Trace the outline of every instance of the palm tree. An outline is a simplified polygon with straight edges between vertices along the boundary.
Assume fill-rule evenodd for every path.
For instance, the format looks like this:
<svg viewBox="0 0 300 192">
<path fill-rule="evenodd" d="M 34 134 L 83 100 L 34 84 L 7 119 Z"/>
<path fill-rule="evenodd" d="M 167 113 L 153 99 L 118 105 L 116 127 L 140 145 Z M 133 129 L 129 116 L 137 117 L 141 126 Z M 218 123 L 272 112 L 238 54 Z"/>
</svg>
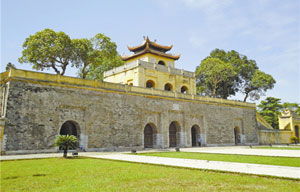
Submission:
<svg viewBox="0 0 300 192">
<path fill-rule="evenodd" d="M 55 145 L 60 147 L 63 151 L 64 149 L 64 153 L 63 157 L 66 158 L 67 158 L 67 153 L 68 149 L 74 149 L 76 146 L 78 142 L 78 140 L 76 136 L 72 135 L 60 135 L 58 136 L 57 136 L 55 141 Z"/>
</svg>

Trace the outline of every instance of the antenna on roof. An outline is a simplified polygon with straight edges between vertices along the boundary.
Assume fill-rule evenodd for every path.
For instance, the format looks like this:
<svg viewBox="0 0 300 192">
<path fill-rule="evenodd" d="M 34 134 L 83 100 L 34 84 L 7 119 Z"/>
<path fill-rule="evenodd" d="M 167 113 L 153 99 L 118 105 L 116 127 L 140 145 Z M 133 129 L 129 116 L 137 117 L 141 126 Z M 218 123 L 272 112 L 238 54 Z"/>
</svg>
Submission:
<svg viewBox="0 0 300 192">
<path fill-rule="evenodd" d="M 143 36 L 144 41 L 145 40 L 145 36 Z"/>
</svg>

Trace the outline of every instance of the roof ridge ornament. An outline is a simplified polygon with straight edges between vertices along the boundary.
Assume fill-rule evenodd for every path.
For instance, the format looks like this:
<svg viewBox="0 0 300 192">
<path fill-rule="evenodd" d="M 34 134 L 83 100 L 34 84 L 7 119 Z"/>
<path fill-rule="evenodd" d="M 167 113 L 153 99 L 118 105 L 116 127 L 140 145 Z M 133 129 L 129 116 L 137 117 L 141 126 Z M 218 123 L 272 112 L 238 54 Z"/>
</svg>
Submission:
<svg viewBox="0 0 300 192">
<path fill-rule="evenodd" d="M 131 47 L 127 45 L 128 49 L 132 52 L 134 52 L 134 54 L 130 56 L 125 57 L 121 57 L 121 59 L 125 61 L 143 54 L 146 53 L 150 53 L 161 56 L 176 60 L 178 60 L 179 59 L 181 55 L 176 55 L 168 53 L 165 53 L 172 49 L 173 45 L 172 44 L 168 46 L 161 45 L 155 42 L 157 41 L 151 41 L 149 38 L 149 36 L 143 36 L 144 40 L 144 42 L 140 45 Z"/>
</svg>

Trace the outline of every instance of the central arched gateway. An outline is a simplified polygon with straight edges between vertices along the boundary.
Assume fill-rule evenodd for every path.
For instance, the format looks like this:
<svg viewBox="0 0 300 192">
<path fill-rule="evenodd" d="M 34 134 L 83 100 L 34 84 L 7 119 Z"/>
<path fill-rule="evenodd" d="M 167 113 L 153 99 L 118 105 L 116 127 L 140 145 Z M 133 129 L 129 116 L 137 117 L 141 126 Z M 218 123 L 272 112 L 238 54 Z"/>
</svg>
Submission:
<svg viewBox="0 0 300 192">
<path fill-rule="evenodd" d="M 67 121 L 64 123 L 63 124 L 60 130 L 60 135 L 73 135 L 77 137 L 79 141 L 79 127 L 78 123 L 77 123 L 73 121 Z"/>
<path fill-rule="evenodd" d="M 157 134 L 157 130 L 155 125 L 153 123 L 149 123 L 145 126 L 144 131 L 144 148 L 153 148 L 153 147 L 156 143 L 156 139 L 155 135 Z"/>
<path fill-rule="evenodd" d="M 178 122 L 175 121 L 171 122 L 171 123 L 169 127 L 169 147 L 176 147 L 180 141 L 179 137 L 178 136 L 179 130 L 180 132 L 180 127 Z"/>
</svg>

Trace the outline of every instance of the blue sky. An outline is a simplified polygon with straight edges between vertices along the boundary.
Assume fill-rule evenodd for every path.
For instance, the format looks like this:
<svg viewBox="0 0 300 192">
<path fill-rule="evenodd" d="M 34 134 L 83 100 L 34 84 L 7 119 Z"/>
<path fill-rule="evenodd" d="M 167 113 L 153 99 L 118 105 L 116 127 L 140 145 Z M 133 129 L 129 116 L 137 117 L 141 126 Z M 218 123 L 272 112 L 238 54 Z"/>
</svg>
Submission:
<svg viewBox="0 0 300 192">
<path fill-rule="evenodd" d="M 151 40 L 156 39 L 158 43 L 165 45 L 173 44 L 172 53 L 181 53 L 181 57 L 176 63 L 176 67 L 194 71 L 197 65 L 215 48 L 220 48 L 227 51 L 235 50 L 251 59 L 256 60 L 258 65 L 261 70 L 273 76 L 277 82 L 273 90 L 268 91 L 262 99 L 268 96 L 280 98 L 284 101 L 300 103 L 300 81 L 299 76 L 300 72 L 299 65 L 300 60 L 299 25 L 299 0 L 187 0 L 149 0 L 145 1 L 139 0 L 89 0 L 83 1 L 77 0 L 1 0 L 1 72 L 3 72 L 7 63 L 11 62 L 21 69 L 31 69 L 30 65 L 18 63 L 18 59 L 21 55 L 23 42 L 28 36 L 49 27 L 56 31 L 63 31 L 72 38 L 90 38 L 99 33 L 103 33 L 111 38 L 117 45 L 119 54 L 128 54 L 127 45 L 133 46 L 141 44 L 144 36 L 149 36 Z M 76 69 L 68 68 L 66 75 L 71 76 L 76 76 Z M 240 94 L 231 99 L 243 99 Z M 51 73 L 54 71 L 45 71 Z"/>
</svg>

